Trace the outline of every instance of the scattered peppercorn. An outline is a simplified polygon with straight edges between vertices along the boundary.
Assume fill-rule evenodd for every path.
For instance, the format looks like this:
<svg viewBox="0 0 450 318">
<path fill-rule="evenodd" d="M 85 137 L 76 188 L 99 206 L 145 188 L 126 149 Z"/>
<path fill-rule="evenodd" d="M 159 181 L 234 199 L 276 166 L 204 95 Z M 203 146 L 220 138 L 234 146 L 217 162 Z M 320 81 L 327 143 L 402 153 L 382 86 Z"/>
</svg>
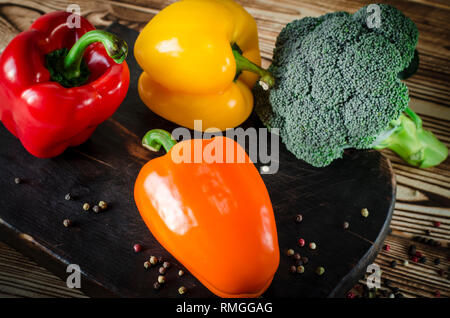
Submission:
<svg viewBox="0 0 450 318">
<path fill-rule="evenodd" d="M 396 293 L 395 296 L 397 298 L 404 298 L 403 294 L 399 293 Z"/>
<path fill-rule="evenodd" d="M 289 270 L 291 273 L 295 273 L 297 269 L 296 266 L 290 266 Z"/>
<path fill-rule="evenodd" d="M 94 213 L 99 213 L 100 211 L 100 207 L 98 205 L 94 205 L 92 209 Z"/>
<path fill-rule="evenodd" d="M 14 179 L 15 184 L 20 184 L 22 182 L 21 178 L 17 177 Z"/>
<path fill-rule="evenodd" d="M 386 287 L 389 287 L 391 283 L 392 282 L 388 279 L 384 279 L 384 283 Z"/>
<path fill-rule="evenodd" d="M 169 262 L 165 261 L 164 263 L 163 261 L 163 266 L 165 269 L 169 269 L 171 265 Z"/>
<path fill-rule="evenodd" d="M 303 257 L 302 258 L 303 265 L 304 263 L 306 265 L 309 261 L 308 257 L 305 256 Z"/>
<path fill-rule="evenodd" d="M 441 262 L 440 258 L 435 258 L 434 260 L 434 264 L 437 265 L 439 265 Z"/>
<path fill-rule="evenodd" d="M 185 294 L 187 292 L 187 288 L 183 286 L 182 286 L 178 289 L 178 293 L 181 295 Z"/>
<path fill-rule="evenodd" d="M 425 234 L 428 236 L 432 235 L 431 234 L 430 230 L 426 229 L 428 230 L 425 230 Z"/>
<path fill-rule="evenodd" d="M 312 242 L 309 244 L 309 248 L 312 250 L 315 250 L 317 246 L 316 247 L 316 243 Z"/>
<path fill-rule="evenodd" d="M 434 296 L 437 298 L 439 298 L 441 295 L 440 291 L 438 290 L 437 289 L 434 293 Z"/>
<path fill-rule="evenodd" d="M 296 222 L 298 223 L 302 222 L 303 218 L 302 214 L 298 214 L 295 219 Z"/>
<path fill-rule="evenodd" d="M 161 286 L 160 283 L 156 282 L 153 284 L 153 288 L 156 290 L 159 290 Z"/>
<path fill-rule="evenodd" d="M 416 251 L 415 256 L 419 258 L 423 256 L 421 252 L 420 251 Z"/>
<path fill-rule="evenodd" d="M 404 266 L 408 266 L 409 264 L 408 260 L 404 259 L 406 260 L 403 260 L 403 264 Z"/>
<path fill-rule="evenodd" d="M 420 257 L 419 259 L 419 263 L 425 264 L 427 260 L 426 257 Z"/>
<path fill-rule="evenodd" d="M 158 263 L 162 264 L 164 260 L 162 256 L 158 257 Z"/>
<path fill-rule="evenodd" d="M 399 292 L 399 288 L 397 287 L 392 287 L 390 288 L 393 293 L 395 294 Z"/>
<path fill-rule="evenodd" d="M 104 201 L 99 201 L 98 206 L 103 210 L 107 209 L 107 203 Z"/>
<path fill-rule="evenodd" d="M 416 246 L 414 245 L 410 245 L 408 251 L 409 255 L 415 255 L 416 251 Z"/>
<path fill-rule="evenodd" d="M 149 261 L 145 261 L 144 264 L 144 268 L 147 269 L 150 267 L 151 267 L 151 265 Z"/>
<path fill-rule="evenodd" d="M 300 265 L 301 266 L 297 266 L 296 271 L 298 273 L 304 273 L 305 269 L 304 266 Z"/>
<path fill-rule="evenodd" d="M 397 266 L 397 262 L 394 260 L 390 262 L 390 266 L 391 268 L 395 268 Z"/>
<path fill-rule="evenodd" d="M 72 220 L 66 219 L 63 220 L 63 224 L 66 228 L 67 227 L 71 226 L 72 222 L 70 221 Z"/>
<path fill-rule="evenodd" d="M 159 268 L 159 273 L 163 275 L 165 274 L 166 270 L 166 268 L 162 267 Z"/>
<path fill-rule="evenodd" d="M 159 275 L 158 278 L 158 283 L 163 284 L 165 283 L 165 276 L 161 275 Z"/>
<path fill-rule="evenodd" d="M 293 249 L 289 249 L 286 251 L 286 255 L 289 256 L 295 255 L 293 254 L 295 253 Z"/>
<path fill-rule="evenodd" d="M 136 253 L 140 252 L 142 250 L 142 246 L 139 244 L 134 244 L 133 248 Z"/>
<path fill-rule="evenodd" d="M 72 195 L 69 193 L 68 192 L 65 196 L 65 200 L 69 201 L 70 200 L 72 199 Z"/>
<path fill-rule="evenodd" d="M 348 229 L 349 227 L 349 222 L 345 221 L 342 226 L 343 229 Z"/>
<path fill-rule="evenodd" d="M 390 293 L 389 296 L 389 298 L 395 298 L 395 295 L 392 293 Z"/>
<path fill-rule="evenodd" d="M 178 276 L 180 277 L 184 275 L 184 271 L 183 270 L 179 270 L 178 272 Z"/>
<path fill-rule="evenodd" d="M 89 203 L 84 203 L 83 206 L 83 210 L 87 211 L 91 208 L 90 207 Z"/>
<path fill-rule="evenodd" d="M 444 275 L 444 271 L 442 269 L 438 269 L 437 271 L 438 275 L 442 277 Z"/>
<path fill-rule="evenodd" d="M 346 298 L 352 299 L 355 298 L 355 294 L 354 293 L 350 291 L 350 292 L 347 293 Z"/>
<path fill-rule="evenodd" d="M 385 244 L 387 245 L 384 245 L 384 250 L 386 251 L 390 251 L 391 248 L 389 244 Z"/>
<path fill-rule="evenodd" d="M 361 211 L 361 215 L 366 218 L 369 216 L 369 212 L 367 208 L 363 208 Z"/>
<path fill-rule="evenodd" d="M 304 265 L 303 261 L 300 259 L 296 260 L 294 261 L 296 262 L 294 262 L 296 266 Z"/>
<path fill-rule="evenodd" d="M 441 222 L 436 221 L 433 223 L 434 227 L 440 227 L 441 223 Z"/>
<path fill-rule="evenodd" d="M 413 256 L 412 258 L 411 256 L 411 260 L 415 263 L 419 262 L 418 261 L 418 257 L 417 256 Z"/>
<path fill-rule="evenodd" d="M 305 240 L 302 238 L 301 237 L 298 241 L 299 246 L 303 247 L 305 244 Z"/>
<path fill-rule="evenodd" d="M 316 274 L 319 275 L 319 276 L 324 274 L 325 272 L 325 271 L 324 267 L 321 266 L 316 269 Z"/>
<path fill-rule="evenodd" d="M 151 265 L 156 265 L 158 261 L 156 257 L 155 256 L 151 256 L 149 260 L 149 261 Z"/>
</svg>

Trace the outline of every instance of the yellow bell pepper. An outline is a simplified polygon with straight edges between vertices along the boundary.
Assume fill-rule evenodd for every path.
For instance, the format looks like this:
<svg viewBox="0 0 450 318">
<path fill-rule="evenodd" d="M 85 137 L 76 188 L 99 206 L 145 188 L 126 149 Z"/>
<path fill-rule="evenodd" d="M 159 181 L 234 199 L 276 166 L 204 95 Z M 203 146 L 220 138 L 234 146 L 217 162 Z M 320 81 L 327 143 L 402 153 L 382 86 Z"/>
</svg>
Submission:
<svg viewBox="0 0 450 318">
<path fill-rule="evenodd" d="M 135 57 L 144 71 L 139 78 L 138 88 L 141 99 L 153 112 L 177 124 L 193 129 L 195 120 L 202 120 L 202 130 L 213 127 L 223 130 L 237 126 L 247 119 L 253 109 L 253 97 L 250 90 L 259 78 L 266 88 L 272 86 L 274 81 L 270 73 L 260 67 L 261 62 L 256 23 L 249 13 L 240 5 L 231 0 L 183 0 L 168 6 L 155 16 L 144 28 L 137 39 L 134 50 Z"/>
</svg>

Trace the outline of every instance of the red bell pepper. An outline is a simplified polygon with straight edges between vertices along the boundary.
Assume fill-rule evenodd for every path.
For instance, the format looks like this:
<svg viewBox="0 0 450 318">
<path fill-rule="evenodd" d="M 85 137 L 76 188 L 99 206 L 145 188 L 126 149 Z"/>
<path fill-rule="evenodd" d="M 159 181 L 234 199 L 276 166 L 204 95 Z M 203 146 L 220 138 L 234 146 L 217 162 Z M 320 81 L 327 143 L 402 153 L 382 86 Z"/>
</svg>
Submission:
<svg viewBox="0 0 450 318">
<path fill-rule="evenodd" d="M 129 70 L 126 62 L 127 46 L 125 42 L 114 35 L 94 28 L 86 19 L 80 17 L 80 28 L 70 28 L 66 22 L 71 13 L 63 12 L 53 12 L 38 18 L 27 31 L 21 33 L 11 41 L 0 57 L 0 119 L 8 130 L 17 137 L 32 155 L 43 158 L 53 157 L 62 153 L 67 147 L 81 144 L 89 138 L 97 126 L 113 114 L 125 97 L 129 86 Z"/>
</svg>

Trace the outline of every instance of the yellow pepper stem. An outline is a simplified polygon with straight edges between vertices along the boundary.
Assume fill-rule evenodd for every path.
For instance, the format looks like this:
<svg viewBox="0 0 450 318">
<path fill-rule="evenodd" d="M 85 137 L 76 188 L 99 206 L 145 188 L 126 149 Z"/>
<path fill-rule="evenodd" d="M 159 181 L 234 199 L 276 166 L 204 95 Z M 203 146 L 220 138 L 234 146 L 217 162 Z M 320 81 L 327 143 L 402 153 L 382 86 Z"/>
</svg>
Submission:
<svg viewBox="0 0 450 318">
<path fill-rule="evenodd" d="M 235 58 L 236 64 L 236 75 L 243 71 L 249 71 L 258 74 L 260 77 L 259 83 L 265 91 L 266 90 L 274 86 L 275 81 L 271 73 L 268 71 L 255 64 L 243 56 L 241 54 L 238 50 L 233 48 L 232 50 Z"/>
</svg>

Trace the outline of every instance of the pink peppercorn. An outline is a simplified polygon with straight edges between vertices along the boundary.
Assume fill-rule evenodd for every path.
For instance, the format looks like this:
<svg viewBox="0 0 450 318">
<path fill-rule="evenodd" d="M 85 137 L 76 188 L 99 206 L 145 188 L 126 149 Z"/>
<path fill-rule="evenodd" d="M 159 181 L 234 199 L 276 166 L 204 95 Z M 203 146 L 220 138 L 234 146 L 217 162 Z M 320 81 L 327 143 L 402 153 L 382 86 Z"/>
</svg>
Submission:
<svg viewBox="0 0 450 318">
<path fill-rule="evenodd" d="M 133 247 L 135 252 L 137 253 L 141 251 L 142 250 L 142 246 L 139 244 L 135 244 Z"/>
<path fill-rule="evenodd" d="M 390 245 L 386 244 L 384 247 L 384 250 L 389 251 L 390 251 L 391 248 Z"/>
<path fill-rule="evenodd" d="M 415 253 L 415 255 L 417 258 L 421 258 L 422 257 L 422 253 L 418 251 Z"/>
<path fill-rule="evenodd" d="M 438 291 L 435 291 L 434 295 L 437 299 L 438 298 L 441 296 L 440 291 L 436 290 Z"/>
<path fill-rule="evenodd" d="M 352 292 L 348 292 L 347 294 L 347 298 L 351 299 L 355 298 L 355 294 Z"/>
<path fill-rule="evenodd" d="M 442 222 L 435 221 L 434 223 L 434 227 L 440 227 L 441 223 Z"/>
<path fill-rule="evenodd" d="M 418 261 L 418 257 L 416 256 L 414 256 L 410 259 L 415 263 L 419 262 Z"/>
<path fill-rule="evenodd" d="M 298 243 L 302 248 L 305 244 L 305 240 L 302 238 L 301 237 L 298 241 Z"/>
</svg>

